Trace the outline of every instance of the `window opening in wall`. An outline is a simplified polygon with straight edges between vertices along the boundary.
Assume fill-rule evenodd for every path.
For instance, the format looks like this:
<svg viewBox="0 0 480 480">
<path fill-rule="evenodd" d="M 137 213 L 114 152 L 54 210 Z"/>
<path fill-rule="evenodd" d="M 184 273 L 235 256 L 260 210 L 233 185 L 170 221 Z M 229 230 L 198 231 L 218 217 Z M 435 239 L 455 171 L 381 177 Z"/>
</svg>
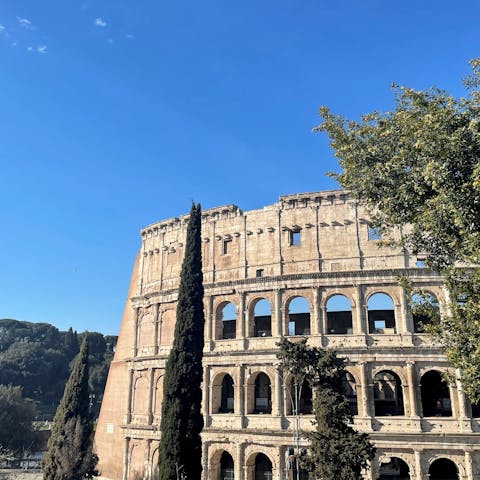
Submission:
<svg viewBox="0 0 480 480">
<path fill-rule="evenodd" d="M 402 387 L 400 379 L 396 374 L 390 371 L 383 371 L 376 374 L 374 378 L 374 393 L 375 415 L 378 416 L 403 416 L 404 414 Z"/>
<path fill-rule="evenodd" d="M 255 380 L 255 398 L 254 413 L 263 413 L 270 414 L 272 406 L 271 405 L 271 386 L 269 377 L 263 373 L 259 373 Z"/>
<path fill-rule="evenodd" d="M 221 472 L 220 475 L 220 480 L 234 480 L 234 462 L 232 456 L 227 452 L 223 452 L 220 463 L 220 468 Z"/>
<path fill-rule="evenodd" d="M 301 386 L 302 387 L 298 386 L 297 395 L 299 394 L 298 400 L 298 414 L 312 414 L 313 408 L 312 393 L 312 389 L 308 381 L 305 380 Z M 288 391 L 286 395 L 286 399 L 287 405 L 286 411 L 288 415 L 295 415 L 295 385 L 293 379 L 288 383 Z"/>
<path fill-rule="evenodd" d="M 370 297 L 367 304 L 368 312 L 368 316 L 369 334 L 392 334 L 396 333 L 396 326 L 394 310 L 394 305 L 391 297 L 383 293 L 376 293 Z"/>
<path fill-rule="evenodd" d="M 424 268 L 426 267 L 425 263 L 425 259 L 421 258 L 417 258 L 416 263 L 416 267 L 420 268 Z"/>
<path fill-rule="evenodd" d="M 432 370 L 423 375 L 421 379 L 421 394 L 423 414 L 424 417 L 448 417 L 452 416 L 452 412 L 450 395 L 448 383 L 441 376 L 440 372 Z"/>
<path fill-rule="evenodd" d="M 390 457 L 382 462 L 379 470 L 380 476 L 378 480 L 410 480 L 409 468 L 405 461 L 399 458 L 394 457 Z"/>
<path fill-rule="evenodd" d="M 259 278 L 264 276 L 264 269 L 257 269 L 256 272 L 256 277 Z"/>
<path fill-rule="evenodd" d="M 379 227 L 375 227 L 371 225 L 369 225 L 368 228 L 368 240 L 373 241 L 381 240 L 382 238 L 381 230 Z"/>
<path fill-rule="evenodd" d="M 223 242 L 222 248 L 222 252 L 224 255 L 230 253 L 231 243 L 231 239 L 224 239 Z"/>
<path fill-rule="evenodd" d="M 295 335 L 310 335 L 310 307 L 308 301 L 303 297 L 296 297 L 289 303 L 288 314 L 288 334 L 292 336 Z"/>
<path fill-rule="evenodd" d="M 271 306 L 269 301 L 265 299 L 261 299 L 255 304 L 254 311 L 254 320 L 253 337 L 268 337 L 272 335 L 271 326 Z"/>
<path fill-rule="evenodd" d="M 254 476 L 254 480 L 272 480 L 272 463 L 265 454 L 259 453 L 255 459 Z"/>
<path fill-rule="evenodd" d="M 227 303 L 222 310 L 222 320 L 221 324 L 222 330 L 222 334 L 220 338 L 225 339 L 232 339 L 236 338 L 236 311 L 235 306 L 231 303 Z"/>
<path fill-rule="evenodd" d="M 425 330 L 425 326 L 432 322 L 439 314 L 439 304 L 437 298 L 432 294 L 428 292 L 414 293 L 411 299 L 410 305 L 413 321 L 415 333 L 423 333 Z"/>
<path fill-rule="evenodd" d="M 455 463 L 449 459 L 441 458 L 436 460 L 430 465 L 429 470 L 429 480 L 459 480 L 458 469 Z"/>
<path fill-rule="evenodd" d="M 326 304 L 327 316 L 327 334 L 353 334 L 352 315 L 352 309 L 351 304 L 347 297 L 340 294 L 331 296 Z"/>
<path fill-rule="evenodd" d="M 301 230 L 299 229 L 292 229 L 294 230 L 290 230 L 290 246 L 300 246 L 301 244 Z"/>
<path fill-rule="evenodd" d="M 231 376 L 227 374 L 224 377 L 222 381 L 221 392 L 221 401 L 219 413 L 234 413 L 234 387 L 233 380 Z"/>
</svg>

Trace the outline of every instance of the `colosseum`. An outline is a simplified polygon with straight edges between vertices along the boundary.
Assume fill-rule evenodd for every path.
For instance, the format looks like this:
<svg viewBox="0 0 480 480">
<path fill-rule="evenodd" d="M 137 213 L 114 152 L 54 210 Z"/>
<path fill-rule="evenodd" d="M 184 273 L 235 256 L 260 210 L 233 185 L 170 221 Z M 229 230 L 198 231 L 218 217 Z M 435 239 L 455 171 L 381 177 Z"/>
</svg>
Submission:
<svg viewBox="0 0 480 480">
<path fill-rule="evenodd" d="M 459 373 L 452 369 L 439 348 L 422 331 L 427 318 L 414 317 L 408 307 L 407 294 L 399 283 L 399 276 L 409 276 L 414 288 L 428 293 L 442 312 L 446 311 L 446 297 L 441 278 L 423 266 L 423 259 L 398 248 L 378 248 L 379 232 L 372 227 L 366 209 L 340 190 L 282 196 L 278 203 L 245 213 L 234 204 L 203 211 L 202 234 L 206 316 L 203 393 L 203 479 L 208 480 L 279 480 L 308 478 L 303 471 L 294 472 L 295 464 L 291 459 L 297 444 L 306 445 L 300 431 L 312 428 L 310 389 L 304 387 L 297 409 L 292 404 L 292 384 L 277 369 L 276 344 L 282 336 L 306 338 L 311 345 L 335 349 L 349 361 L 344 384 L 358 431 L 368 432 L 377 449 L 377 455 L 365 477 L 369 480 L 472 480 L 480 478 L 480 408 L 470 405 L 462 390 Z M 164 366 L 173 338 L 178 283 L 188 219 L 187 215 L 154 223 L 141 231 L 142 243 L 134 267 L 116 353 L 111 366 L 95 438 L 102 478 L 114 480 L 152 479 L 157 457 Z M 451 372 L 447 382 L 443 372 Z"/>
</svg>

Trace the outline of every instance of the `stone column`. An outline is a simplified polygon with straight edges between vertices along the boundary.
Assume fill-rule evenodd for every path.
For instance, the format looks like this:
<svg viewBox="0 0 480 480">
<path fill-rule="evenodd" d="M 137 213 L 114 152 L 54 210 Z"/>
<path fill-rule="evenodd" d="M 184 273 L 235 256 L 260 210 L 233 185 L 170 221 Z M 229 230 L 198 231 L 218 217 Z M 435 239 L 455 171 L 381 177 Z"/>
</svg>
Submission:
<svg viewBox="0 0 480 480">
<path fill-rule="evenodd" d="M 237 327 L 237 338 L 241 338 L 244 339 L 248 330 L 246 323 L 245 300 L 245 292 L 241 292 L 240 297 L 240 303 L 238 309 L 238 319 L 236 329 Z"/>
<path fill-rule="evenodd" d="M 275 323 L 276 321 L 275 330 L 271 333 L 277 336 L 284 336 L 284 322 L 282 304 L 282 291 L 278 288 L 275 292 L 275 302 L 274 306 L 275 316 Z"/>
<path fill-rule="evenodd" d="M 132 412 L 133 388 L 133 381 L 134 373 L 133 368 L 130 367 L 129 374 L 128 390 L 127 403 L 127 407 L 126 424 L 130 424 L 132 416 Z"/>
<path fill-rule="evenodd" d="M 126 436 L 125 441 L 123 459 L 123 474 L 122 478 L 123 480 L 127 480 L 128 476 L 129 462 L 129 452 L 130 438 Z"/>
<path fill-rule="evenodd" d="M 319 335 L 323 334 L 324 330 L 322 323 L 323 318 L 323 314 L 322 314 L 320 305 L 321 297 L 320 289 L 317 287 L 313 289 L 313 311 L 311 317 L 311 335 Z"/>
<path fill-rule="evenodd" d="M 202 390 L 203 394 L 203 413 L 205 421 L 205 426 L 208 426 L 210 422 L 209 417 L 211 409 L 210 404 L 210 387 L 211 389 L 210 382 L 210 367 L 205 365 L 204 369 L 203 382 L 203 386 Z"/>
<path fill-rule="evenodd" d="M 427 477 L 425 477 L 422 470 L 421 452 L 416 450 L 414 451 L 415 463 L 415 477 L 411 480 L 422 480 Z"/>
<path fill-rule="evenodd" d="M 134 328 L 134 334 L 132 352 L 132 356 L 135 357 L 137 356 L 138 348 L 138 324 L 140 312 L 140 307 L 137 307 L 135 311 Z"/>
<path fill-rule="evenodd" d="M 158 356 L 159 348 L 159 328 L 160 324 L 159 319 L 159 304 L 155 302 L 154 307 L 154 354 Z"/>
<path fill-rule="evenodd" d="M 366 314 L 366 307 L 364 303 L 363 289 L 361 285 L 357 285 L 356 288 L 357 298 L 356 304 L 355 315 L 354 334 L 358 335 L 359 334 L 364 334 L 368 333 Z"/>
<path fill-rule="evenodd" d="M 370 398 L 371 394 L 370 393 L 370 383 L 368 379 L 367 372 L 367 363 L 362 361 L 359 365 L 360 367 L 360 371 L 361 395 L 360 402 L 361 400 L 362 414 L 363 417 L 371 417 L 373 411 Z"/>
<path fill-rule="evenodd" d="M 244 465 L 245 461 L 244 456 L 245 445 L 241 443 L 238 443 L 236 447 L 236 457 L 234 463 L 235 475 L 235 479 L 242 480 L 244 479 Z"/>
<path fill-rule="evenodd" d="M 215 329 L 215 313 L 213 308 L 214 298 L 212 294 L 211 296 L 207 297 L 207 301 L 208 307 L 206 314 L 206 342 L 208 345 L 208 349 L 211 350 L 212 348 L 212 339 L 214 335 Z"/>
<path fill-rule="evenodd" d="M 464 393 L 462 384 L 461 379 L 461 373 L 458 368 L 456 371 L 456 380 L 458 404 L 458 414 L 460 422 L 461 431 L 471 432 L 472 431 L 470 410 L 469 406 L 468 401 Z M 451 396 L 453 392 L 453 389 L 450 389 Z"/>
<path fill-rule="evenodd" d="M 395 305 L 395 313 L 400 313 L 399 318 L 396 317 L 396 321 L 397 333 L 406 334 L 404 333 L 413 332 L 413 330 L 408 323 L 408 316 L 409 318 L 407 304 L 408 300 L 404 289 L 402 287 L 401 291 L 400 302 L 399 306 Z"/>
<path fill-rule="evenodd" d="M 465 453 L 465 465 L 466 479 L 469 480 L 474 480 L 473 467 L 473 463 L 472 454 L 471 452 L 466 450 Z"/>
<path fill-rule="evenodd" d="M 202 442 L 202 472 L 201 476 L 202 480 L 206 480 L 210 479 L 210 473 L 211 473 L 209 468 L 210 466 L 209 455 L 209 442 Z"/>
<path fill-rule="evenodd" d="M 245 379 L 245 366 L 241 364 L 237 367 L 238 373 L 237 377 L 237 381 L 234 386 L 234 412 L 236 415 L 243 416 L 245 413 L 244 387 Z"/>
<path fill-rule="evenodd" d="M 410 417 L 419 418 L 418 406 L 417 395 L 417 386 L 416 377 L 415 366 L 413 362 L 406 362 L 407 375 L 407 379 L 408 385 L 407 384 L 409 394 L 410 412 Z"/>
<path fill-rule="evenodd" d="M 283 380 L 279 371 L 275 370 L 275 382 L 276 386 L 275 395 L 275 399 L 276 403 L 275 410 L 273 413 L 274 415 L 283 416 L 284 414 L 284 397 Z"/>
<path fill-rule="evenodd" d="M 154 369 L 152 368 L 150 369 L 149 370 L 149 396 L 148 400 L 147 421 L 147 425 L 151 425 L 153 421 L 153 398 L 155 390 L 154 379 Z"/>
</svg>

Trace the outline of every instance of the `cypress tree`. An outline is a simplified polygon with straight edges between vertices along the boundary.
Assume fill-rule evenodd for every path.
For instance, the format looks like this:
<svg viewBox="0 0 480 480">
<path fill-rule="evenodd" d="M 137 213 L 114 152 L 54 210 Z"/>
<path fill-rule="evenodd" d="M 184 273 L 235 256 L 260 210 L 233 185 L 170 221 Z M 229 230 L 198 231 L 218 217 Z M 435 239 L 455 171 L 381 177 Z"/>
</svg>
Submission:
<svg viewBox="0 0 480 480">
<path fill-rule="evenodd" d="M 48 449 L 42 462 L 42 467 L 44 474 L 44 480 L 75 480 L 88 479 L 98 475 L 96 468 L 98 458 L 93 452 L 93 424 L 89 410 L 88 383 L 88 372 L 89 368 L 88 355 L 88 335 L 85 335 L 79 354 L 76 359 L 69 379 L 65 387 L 64 394 L 56 413 L 53 424 L 51 436 L 48 443 Z"/>
<path fill-rule="evenodd" d="M 161 437 L 158 468 L 159 480 L 176 480 L 181 477 L 190 480 L 200 480 L 202 471 L 201 460 L 202 447 L 200 434 L 203 427 L 203 418 L 201 412 L 202 391 L 201 386 L 203 376 L 202 359 L 204 343 L 204 322 L 202 260 L 201 255 L 201 206 L 192 204 L 180 280 L 176 314 L 176 321 L 173 346 L 167 361 L 165 372 L 161 424 Z"/>
</svg>

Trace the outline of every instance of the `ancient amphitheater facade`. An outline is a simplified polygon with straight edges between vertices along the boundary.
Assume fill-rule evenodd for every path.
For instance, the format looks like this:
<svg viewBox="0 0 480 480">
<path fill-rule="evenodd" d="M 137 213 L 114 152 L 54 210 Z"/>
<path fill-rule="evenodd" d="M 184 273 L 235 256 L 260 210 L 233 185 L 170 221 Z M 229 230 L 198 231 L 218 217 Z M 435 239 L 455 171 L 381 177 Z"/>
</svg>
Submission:
<svg viewBox="0 0 480 480">
<path fill-rule="evenodd" d="M 282 336 L 297 338 L 307 336 L 311 345 L 334 348 L 349 360 L 345 387 L 354 414 L 355 428 L 369 433 L 377 448 L 377 456 L 365 479 L 400 480 L 453 479 L 472 480 L 480 478 L 479 411 L 471 406 L 462 391 L 460 377 L 422 331 L 422 319 L 411 316 L 404 291 L 397 278 L 408 275 L 414 287 L 434 295 L 442 312 L 446 310 L 446 298 L 441 279 L 422 265 L 422 260 L 399 249 L 379 249 L 377 232 L 371 228 L 366 210 L 340 190 L 280 197 L 279 202 L 259 210 L 244 212 L 232 205 L 204 211 L 202 227 L 206 325 L 205 334 L 203 401 L 204 428 L 203 437 L 203 471 L 205 480 L 280 480 L 293 478 L 291 454 L 297 438 L 297 419 L 302 429 L 310 430 L 312 417 L 308 389 L 304 389 L 297 416 L 291 406 L 291 383 L 277 371 L 276 344 Z M 142 246 L 135 263 L 115 357 L 110 370 L 95 439 L 103 477 L 114 480 L 151 479 L 158 445 L 164 366 L 173 337 L 177 292 L 188 218 L 184 216 L 155 223 L 142 230 Z M 450 382 L 442 382 L 442 371 L 452 373 Z"/>
</svg>

